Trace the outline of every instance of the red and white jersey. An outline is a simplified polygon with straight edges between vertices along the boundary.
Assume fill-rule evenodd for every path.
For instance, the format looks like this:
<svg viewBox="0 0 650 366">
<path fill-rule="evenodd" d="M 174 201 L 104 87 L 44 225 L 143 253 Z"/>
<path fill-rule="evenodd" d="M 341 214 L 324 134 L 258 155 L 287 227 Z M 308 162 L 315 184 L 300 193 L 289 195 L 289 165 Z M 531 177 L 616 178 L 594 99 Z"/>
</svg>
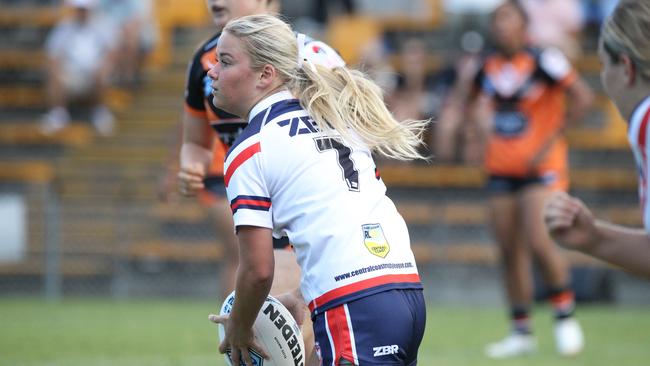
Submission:
<svg viewBox="0 0 650 366">
<path fill-rule="evenodd" d="M 283 91 L 268 97 L 257 104 L 250 113 L 249 124 L 229 151 L 225 163 L 225 183 L 233 214 L 235 227 L 243 225 L 271 228 L 275 237 L 287 236 L 293 245 L 302 271 L 301 290 L 312 311 L 317 313 L 361 297 L 392 289 L 421 288 L 406 224 L 390 199 L 385 195 L 386 188 L 379 175 L 369 149 L 361 143 L 352 144 L 333 132 L 324 133 L 319 131 L 314 121 L 289 92 Z"/>
<path fill-rule="evenodd" d="M 636 160 L 639 176 L 639 191 L 640 203 L 643 215 L 644 226 L 647 232 L 650 233 L 650 206 L 648 203 L 648 184 L 650 177 L 650 164 L 648 160 L 650 157 L 650 130 L 649 126 L 650 122 L 650 95 L 638 105 L 632 114 L 629 124 L 628 136 L 630 144 Z"/>
</svg>

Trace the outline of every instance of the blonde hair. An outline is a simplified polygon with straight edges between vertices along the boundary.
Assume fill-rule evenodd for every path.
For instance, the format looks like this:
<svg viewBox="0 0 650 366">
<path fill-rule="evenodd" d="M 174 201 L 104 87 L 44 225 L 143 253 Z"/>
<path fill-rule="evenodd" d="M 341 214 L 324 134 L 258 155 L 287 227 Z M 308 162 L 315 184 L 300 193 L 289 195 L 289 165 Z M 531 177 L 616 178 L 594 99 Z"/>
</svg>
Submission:
<svg viewBox="0 0 650 366">
<path fill-rule="evenodd" d="M 246 51 L 250 58 L 252 69 L 259 69 L 268 64 L 274 67 L 290 91 L 299 98 L 301 104 L 315 121 L 322 132 L 336 130 L 347 142 L 355 142 L 355 135 L 372 150 L 387 157 L 401 160 L 424 159 L 418 148 L 422 143 L 422 135 L 430 120 L 408 120 L 401 122 L 396 121 L 385 105 L 381 89 L 361 72 L 341 67 L 329 68 L 309 63 L 305 60 L 298 60 L 299 51 L 295 34 L 286 23 L 272 15 L 253 15 L 233 20 L 224 28 L 224 32 L 234 36 L 241 40 Z"/>
<path fill-rule="evenodd" d="M 650 79 L 650 3 L 646 0 L 641 1 L 635 0 L 621 0 L 613 12 L 608 18 L 605 23 L 602 30 L 602 38 L 603 46 L 614 62 L 617 62 L 620 54 L 627 54 L 634 62 L 640 75 L 646 79 Z"/>
</svg>

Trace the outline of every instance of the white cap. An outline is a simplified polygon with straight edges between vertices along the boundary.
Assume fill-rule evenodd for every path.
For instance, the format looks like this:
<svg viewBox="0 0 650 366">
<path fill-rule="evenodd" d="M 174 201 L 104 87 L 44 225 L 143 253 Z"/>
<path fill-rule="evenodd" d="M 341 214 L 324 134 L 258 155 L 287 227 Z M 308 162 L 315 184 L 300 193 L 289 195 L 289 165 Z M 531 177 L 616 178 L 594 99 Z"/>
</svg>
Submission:
<svg viewBox="0 0 650 366">
<path fill-rule="evenodd" d="M 93 8 L 97 5 L 97 1 L 95 0 L 66 0 L 66 4 L 69 6 L 79 8 L 84 8 L 89 9 Z"/>
</svg>

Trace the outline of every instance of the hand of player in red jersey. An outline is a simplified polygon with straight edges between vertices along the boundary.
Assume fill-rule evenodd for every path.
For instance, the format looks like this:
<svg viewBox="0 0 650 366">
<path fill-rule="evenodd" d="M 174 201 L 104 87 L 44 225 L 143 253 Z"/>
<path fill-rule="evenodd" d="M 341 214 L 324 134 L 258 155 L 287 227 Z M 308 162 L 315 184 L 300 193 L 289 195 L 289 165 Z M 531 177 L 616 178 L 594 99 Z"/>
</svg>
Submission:
<svg viewBox="0 0 650 366">
<path fill-rule="evenodd" d="M 555 192 L 548 200 L 544 208 L 544 219 L 549 233 L 553 239 L 566 248 L 584 251 L 596 242 L 596 235 L 595 220 L 592 213 L 584 204 L 581 200 L 573 197 L 564 192 Z"/>
</svg>

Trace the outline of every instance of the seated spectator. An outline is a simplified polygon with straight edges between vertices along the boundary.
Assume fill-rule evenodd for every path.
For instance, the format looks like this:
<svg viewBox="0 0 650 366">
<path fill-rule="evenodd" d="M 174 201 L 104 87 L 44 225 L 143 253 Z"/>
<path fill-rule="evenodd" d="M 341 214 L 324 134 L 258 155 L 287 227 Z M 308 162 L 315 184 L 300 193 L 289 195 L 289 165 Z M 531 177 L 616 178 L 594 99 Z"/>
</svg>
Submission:
<svg viewBox="0 0 650 366">
<path fill-rule="evenodd" d="M 367 74 L 375 83 L 381 87 L 385 95 L 391 95 L 395 88 L 397 81 L 397 74 L 389 62 L 387 52 L 381 37 L 377 37 L 372 39 L 361 48 L 358 68 Z"/>
<path fill-rule="evenodd" d="M 114 117 L 102 100 L 112 66 L 114 42 L 110 29 L 93 14 L 96 4 L 95 0 L 66 0 L 66 5 L 73 8 L 72 17 L 59 22 L 48 37 L 46 47 L 48 60 L 47 65 L 47 87 L 49 102 L 51 109 L 43 118 L 41 128 L 44 134 L 52 134 L 64 128 L 70 122 L 69 104 L 73 101 L 86 100 L 92 104 L 91 120 L 100 135 L 112 135 L 114 128 Z"/>
<path fill-rule="evenodd" d="M 433 112 L 436 106 L 436 99 L 432 92 L 432 77 L 428 74 L 427 65 L 427 48 L 425 43 L 421 40 L 417 38 L 410 38 L 404 43 L 400 53 L 401 70 L 397 79 L 397 85 L 393 93 L 387 97 L 387 101 L 394 116 L 397 120 L 416 119 L 427 119 L 433 117 Z"/>
<path fill-rule="evenodd" d="M 138 85 L 141 81 L 141 69 L 148 54 L 153 50 L 156 40 L 157 34 L 152 15 L 152 0 L 100 0 L 98 12 L 118 31 L 116 48 L 120 56 L 116 61 L 115 70 L 115 77 L 119 83 L 127 86 Z"/>
</svg>

